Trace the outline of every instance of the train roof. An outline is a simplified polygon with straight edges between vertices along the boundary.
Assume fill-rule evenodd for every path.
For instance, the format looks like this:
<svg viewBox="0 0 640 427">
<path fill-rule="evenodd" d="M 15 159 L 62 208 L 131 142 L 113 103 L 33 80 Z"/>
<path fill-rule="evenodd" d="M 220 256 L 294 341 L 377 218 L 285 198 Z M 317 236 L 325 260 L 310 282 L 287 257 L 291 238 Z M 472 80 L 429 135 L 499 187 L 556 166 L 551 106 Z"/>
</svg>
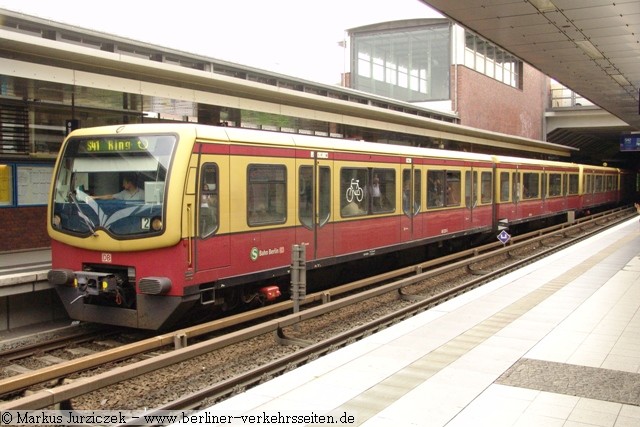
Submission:
<svg viewBox="0 0 640 427">
<path fill-rule="evenodd" d="M 190 133 L 196 138 L 229 142 L 237 142 L 251 144 L 279 145 L 317 150 L 358 152 L 376 154 L 414 157 L 477 161 L 496 163 L 532 165 L 563 168 L 572 167 L 584 167 L 599 170 L 618 170 L 612 167 L 579 165 L 574 163 L 474 153 L 410 146 L 388 143 L 380 143 L 320 136 L 242 128 L 229 127 L 184 123 L 147 123 L 106 126 L 80 129 L 73 132 L 72 136 L 82 136 L 100 134 L 109 134 L 164 133 Z"/>
</svg>

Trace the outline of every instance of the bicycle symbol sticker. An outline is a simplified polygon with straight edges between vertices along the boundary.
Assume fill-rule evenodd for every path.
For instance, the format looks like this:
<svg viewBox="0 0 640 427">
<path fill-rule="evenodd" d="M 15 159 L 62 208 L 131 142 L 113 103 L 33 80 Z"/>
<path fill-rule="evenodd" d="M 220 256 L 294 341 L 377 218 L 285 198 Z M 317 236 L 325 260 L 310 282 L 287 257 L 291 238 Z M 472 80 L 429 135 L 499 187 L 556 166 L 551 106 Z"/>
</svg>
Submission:
<svg viewBox="0 0 640 427">
<path fill-rule="evenodd" d="M 354 198 L 359 202 L 363 201 L 364 192 L 363 188 L 359 186 L 359 179 L 351 179 L 351 185 L 347 188 L 346 193 L 346 199 L 348 203 L 352 202 Z"/>
</svg>

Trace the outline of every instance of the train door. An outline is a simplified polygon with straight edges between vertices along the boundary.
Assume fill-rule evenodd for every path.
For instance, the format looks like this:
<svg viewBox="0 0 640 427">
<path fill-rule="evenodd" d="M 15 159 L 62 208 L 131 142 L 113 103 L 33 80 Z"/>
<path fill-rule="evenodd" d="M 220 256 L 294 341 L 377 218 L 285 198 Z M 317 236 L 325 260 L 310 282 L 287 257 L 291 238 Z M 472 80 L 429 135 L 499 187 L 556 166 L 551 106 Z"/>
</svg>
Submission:
<svg viewBox="0 0 640 427">
<path fill-rule="evenodd" d="M 512 173 L 512 177 L 511 181 L 512 185 L 512 207 L 513 205 L 512 213 L 514 219 L 522 218 L 521 199 L 522 201 L 523 188 L 521 180 L 521 176 L 518 165 L 516 165 L 516 170 Z"/>
<path fill-rule="evenodd" d="M 213 156 L 201 155 L 198 172 L 197 205 L 195 211 L 195 220 L 197 236 L 195 240 L 195 269 L 199 271 L 208 270 L 230 266 L 230 243 L 228 201 L 230 197 L 230 191 L 228 179 L 229 171 L 228 156 Z"/>
<path fill-rule="evenodd" d="M 312 152 L 313 158 L 308 160 L 297 159 L 297 193 L 298 197 L 297 204 L 298 219 L 301 226 L 297 227 L 296 238 L 297 243 L 306 245 L 306 256 L 308 260 L 327 258 L 333 256 L 333 224 L 331 220 L 331 163 L 326 152 Z"/>
<path fill-rule="evenodd" d="M 403 213 L 401 221 L 401 241 L 409 241 L 422 236 L 422 222 L 417 219 L 418 214 L 420 213 L 422 201 L 422 183 L 420 169 L 415 166 L 411 158 L 405 160 L 409 167 L 402 168 L 402 207 Z"/>
<path fill-rule="evenodd" d="M 474 228 L 475 217 L 474 212 L 476 208 L 478 199 L 478 173 L 474 169 L 472 165 L 471 168 L 465 172 L 465 193 L 464 197 L 466 209 L 464 217 L 464 221 L 462 225 L 463 229 L 470 229 Z"/>
</svg>

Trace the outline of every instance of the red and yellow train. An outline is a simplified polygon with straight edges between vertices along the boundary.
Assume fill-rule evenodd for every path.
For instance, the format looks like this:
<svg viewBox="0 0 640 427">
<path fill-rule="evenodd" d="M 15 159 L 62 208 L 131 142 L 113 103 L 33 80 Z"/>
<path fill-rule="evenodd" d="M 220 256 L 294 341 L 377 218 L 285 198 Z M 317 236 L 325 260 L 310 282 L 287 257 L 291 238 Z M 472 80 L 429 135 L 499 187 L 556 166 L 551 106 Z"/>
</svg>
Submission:
<svg viewBox="0 0 640 427">
<path fill-rule="evenodd" d="M 500 223 L 516 224 L 575 213 L 621 201 L 621 172 L 614 168 L 476 154 L 243 129 L 184 124 L 140 124 L 75 130 L 64 142 L 56 165 L 48 211 L 48 230 L 52 240 L 52 268 L 47 279 L 54 284 L 72 319 L 156 330 L 177 321 L 192 309 L 206 307 L 225 309 L 241 304 L 264 303 L 276 299 L 288 284 L 292 244 L 305 244 L 309 271 L 344 265 L 350 261 L 421 248 L 495 232 Z"/>
</svg>

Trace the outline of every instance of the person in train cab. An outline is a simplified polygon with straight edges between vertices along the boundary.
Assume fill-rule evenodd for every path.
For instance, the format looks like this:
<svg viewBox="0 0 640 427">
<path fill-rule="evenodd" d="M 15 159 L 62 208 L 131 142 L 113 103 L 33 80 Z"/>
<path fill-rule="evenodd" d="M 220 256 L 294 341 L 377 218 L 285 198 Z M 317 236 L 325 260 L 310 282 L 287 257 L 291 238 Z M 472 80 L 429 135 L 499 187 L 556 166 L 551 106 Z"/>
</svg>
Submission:
<svg viewBox="0 0 640 427">
<path fill-rule="evenodd" d="M 125 175 L 122 182 L 123 190 L 119 192 L 114 194 L 110 194 L 99 196 L 95 196 L 92 198 L 99 200 L 106 200 L 113 199 L 117 200 L 134 201 L 144 201 L 145 199 L 144 190 L 138 187 L 136 183 L 136 179 L 134 175 Z"/>
</svg>

